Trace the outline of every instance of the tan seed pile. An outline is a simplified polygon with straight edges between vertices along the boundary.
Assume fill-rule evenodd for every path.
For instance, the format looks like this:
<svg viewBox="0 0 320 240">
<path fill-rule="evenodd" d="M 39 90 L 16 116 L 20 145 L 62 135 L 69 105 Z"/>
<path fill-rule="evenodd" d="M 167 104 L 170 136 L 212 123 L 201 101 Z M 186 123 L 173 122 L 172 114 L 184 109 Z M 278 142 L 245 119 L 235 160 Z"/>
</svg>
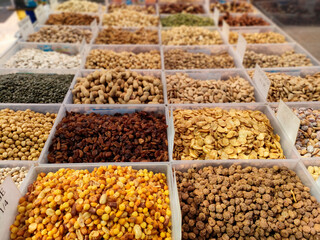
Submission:
<svg viewBox="0 0 320 240">
<path fill-rule="evenodd" d="M 184 110 L 180 109 L 173 111 L 175 133 L 173 155 L 173 159 L 178 160 L 203 160 L 226 159 L 281 159 L 285 158 L 280 143 L 280 137 L 273 133 L 273 129 L 268 118 L 261 111 L 243 110 L 238 110 L 234 109 L 226 110 L 219 108 L 205 108 L 193 110 L 189 109 Z"/>
<path fill-rule="evenodd" d="M 163 30 L 161 34 L 162 36 L 162 44 L 167 45 L 206 45 L 223 44 L 223 42 L 218 31 L 213 31 L 205 28 L 197 27 L 183 26 L 179 26 L 181 27 L 174 27 L 168 30 Z"/>
<path fill-rule="evenodd" d="M 242 33 L 241 35 L 244 37 L 248 44 L 258 44 L 277 43 L 286 43 L 286 41 L 285 36 L 279 33 L 273 32 L 264 32 L 260 33 Z M 238 33 L 236 32 L 230 32 L 229 35 L 229 43 L 232 44 L 236 44 L 238 40 Z"/>
<path fill-rule="evenodd" d="M 207 80 L 202 80 L 194 79 L 190 77 L 186 74 L 180 73 L 175 73 L 177 74 L 167 76 L 167 87 L 168 97 L 169 103 L 220 103 L 233 102 L 237 103 L 242 102 L 255 102 L 254 92 L 254 88 L 248 81 L 243 78 L 239 76 L 231 77 L 225 80 L 217 80 L 213 79 Z"/>
<path fill-rule="evenodd" d="M 116 52 L 111 50 L 103 49 L 94 49 L 90 51 L 90 52 L 87 58 L 85 66 L 88 69 L 101 69 L 99 68 L 108 69 L 113 69 L 119 67 L 127 69 L 161 69 L 161 59 L 160 52 L 156 50 L 152 50 L 148 52 L 137 53 L 122 51 L 124 52 Z"/>
<path fill-rule="evenodd" d="M 0 168 L 0 185 L 2 184 L 7 177 L 7 176 L 11 176 L 12 180 L 14 181 L 18 188 L 19 188 L 21 184 L 25 178 L 28 172 L 28 169 L 25 167 L 15 167 L 13 168 L 7 167 L 3 168 Z"/>
<path fill-rule="evenodd" d="M 147 14 L 156 14 L 156 10 L 154 6 L 140 5 L 136 5 L 118 4 L 110 4 L 108 10 L 109 14 L 110 13 L 114 12 L 120 9 L 132 10 L 135 11 Z"/>
<path fill-rule="evenodd" d="M 68 1 L 58 4 L 58 5 L 55 9 L 56 11 L 67 12 L 76 12 L 74 13 L 81 12 L 98 12 L 100 8 L 103 13 L 106 9 L 106 7 L 102 5 L 97 3 L 84 0 L 68 0 Z"/>
</svg>

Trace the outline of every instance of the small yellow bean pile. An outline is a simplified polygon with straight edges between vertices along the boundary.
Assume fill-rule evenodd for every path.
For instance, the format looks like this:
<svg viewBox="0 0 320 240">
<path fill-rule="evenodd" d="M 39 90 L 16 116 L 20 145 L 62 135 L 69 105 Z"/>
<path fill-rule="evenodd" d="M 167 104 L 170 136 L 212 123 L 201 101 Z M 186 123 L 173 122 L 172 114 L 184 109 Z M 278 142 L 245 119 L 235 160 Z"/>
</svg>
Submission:
<svg viewBox="0 0 320 240">
<path fill-rule="evenodd" d="M 91 173 L 87 170 L 60 169 L 56 172 L 40 173 L 34 183 L 29 186 L 27 194 L 19 200 L 18 213 L 11 228 L 11 239 L 53 239 L 58 240 L 67 239 L 156 239 L 171 240 L 171 217 L 169 193 L 165 174 L 145 170 L 135 170 L 130 167 L 113 166 L 94 168 Z"/>
</svg>

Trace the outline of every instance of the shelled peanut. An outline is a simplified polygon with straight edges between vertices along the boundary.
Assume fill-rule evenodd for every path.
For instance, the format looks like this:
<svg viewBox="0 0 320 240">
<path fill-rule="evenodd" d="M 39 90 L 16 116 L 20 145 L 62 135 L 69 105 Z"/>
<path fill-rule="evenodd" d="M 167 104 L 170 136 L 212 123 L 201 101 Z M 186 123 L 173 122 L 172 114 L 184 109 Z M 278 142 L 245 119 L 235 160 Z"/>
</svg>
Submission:
<svg viewBox="0 0 320 240">
<path fill-rule="evenodd" d="M 222 26 L 223 19 L 228 25 L 235 27 L 238 26 L 265 26 L 270 25 L 269 23 L 262 18 L 258 16 L 251 16 L 247 14 L 243 14 L 240 16 L 234 16 L 228 13 L 226 13 L 226 14 L 220 17 L 219 20 L 219 26 Z"/>
<path fill-rule="evenodd" d="M 76 12 L 74 13 L 81 12 L 92 12 L 96 13 L 99 12 L 99 8 L 103 13 L 106 9 L 106 7 L 101 4 L 84 0 L 68 0 L 68 1 L 58 4 L 55 9 L 56 11 L 67 12 Z"/>
<path fill-rule="evenodd" d="M 190 168 L 184 171 L 176 171 L 177 185 L 181 210 L 182 240 L 227 239 L 266 239 L 270 240 L 279 239 L 320 239 L 320 205 L 315 197 L 311 195 L 310 187 L 305 186 L 295 171 L 283 166 L 263 167 L 259 168 L 252 166 L 231 165 L 230 167 L 218 166 L 212 166 L 196 168 Z"/>
<path fill-rule="evenodd" d="M 318 177 L 319 179 L 320 174 L 320 170 L 319 166 L 308 166 L 308 170 L 309 172 L 312 176 L 315 181 L 317 181 Z"/>
<path fill-rule="evenodd" d="M 245 110 L 238 110 L 234 109 L 226 110 L 218 108 L 186 109 L 178 109 L 173 111 L 173 118 L 175 131 L 173 155 L 173 160 L 204 160 L 227 159 L 281 159 L 285 158 L 280 143 L 280 137 L 273 133 L 273 129 L 268 118 L 261 111 Z"/>
<path fill-rule="evenodd" d="M 186 74 L 180 73 L 175 73 L 177 74 L 167 76 L 167 91 L 169 104 L 170 103 L 176 104 L 181 103 L 220 103 L 233 102 L 237 103 L 244 102 L 255 102 L 254 88 L 248 81 L 243 78 L 239 76 L 231 77 L 225 80 L 214 80 L 216 79 L 204 80 L 194 79 L 190 77 Z"/>
<path fill-rule="evenodd" d="M 253 6 L 249 3 L 245 2 L 241 2 L 231 1 L 233 2 L 229 2 L 221 3 L 220 2 L 212 3 L 210 5 L 210 9 L 213 13 L 214 9 L 215 8 L 216 8 L 222 13 L 245 13 L 252 12 L 254 11 Z"/>
<path fill-rule="evenodd" d="M 158 31 L 156 30 L 150 30 L 142 28 L 133 31 L 109 27 L 106 29 L 102 29 L 95 40 L 95 44 L 157 44 L 159 43 L 158 36 Z"/>
<path fill-rule="evenodd" d="M 179 27 L 174 27 L 168 30 L 162 30 L 162 44 L 167 45 L 206 45 L 223 44 L 223 42 L 220 35 L 218 31 L 215 31 L 204 28 L 199 27 L 181 26 Z"/>
<path fill-rule="evenodd" d="M 24 180 L 29 170 L 25 167 L 3 167 L 5 168 L 0 168 L 0 185 L 2 184 L 7 177 L 7 176 L 11 176 L 12 179 L 15 183 L 18 188 L 19 188 L 21 184 Z"/>
<path fill-rule="evenodd" d="M 65 43 L 80 43 L 84 39 L 88 44 L 92 38 L 92 34 L 91 30 L 87 29 L 73 28 L 73 27 L 57 25 L 57 26 L 42 27 L 38 32 L 33 33 L 29 35 L 27 41 L 30 42 L 44 42 Z"/>
<path fill-rule="evenodd" d="M 232 68 L 236 65 L 234 65 L 233 57 L 228 54 L 227 52 L 214 54 L 215 53 L 208 54 L 200 52 L 189 52 L 185 50 L 181 49 L 172 49 L 164 52 L 164 63 L 166 69 L 198 69 L 221 68 Z"/>
<path fill-rule="evenodd" d="M 263 32 L 259 33 L 242 33 L 240 34 L 244 37 L 248 44 L 257 44 L 276 43 L 286 43 L 286 39 L 285 36 L 279 33 L 273 32 Z M 238 32 L 230 32 L 229 35 L 229 43 L 232 44 L 236 44 L 238 40 Z"/>
<path fill-rule="evenodd" d="M 184 3 L 170 3 L 168 4 L 163 4 L 159 6 L 161 15 L 162 14 L 167 14 L 184 13 L 201 14 L 205 13 L 205 11 L 202 5 L 198 4 Z"/>
<path fill-rule="evenodd" d="M 161 69 L 161 58 L 159 50 L 152 50 L 147 52 L 143 52 L 137 53 L 123 51 L 121 52 L 116 52 L 111 50 L 103 49 L 94 49 L 90 51 L 90 52 L 86 60 L 85 68 L 90 69 L 102 69 L 100 68 L 109 69 L 113 69 L 119 67 L 129 69 Z"/>
<path fill-rule="evenodd" d="M 0 160 L 38 160 L 38 159 L 52 128 L 57 114 L 53 113 L 47 113 L 45 114 L 32 111 L 29 109 L 16 111 L 8 109 L 2 109 L 0 112 Z"/>
<path fill-rule="evenodd" d="M 311 59 L 307 57 L 308 56 L 302 53 L 297 53 L 293 50 L 284 52 L 284 53 L 280 55 L 272 54 L 257 53 L 257 52 L 250 50 L 246 50 L 243 61 L 243 64 L 245 68 L 254 68 L 257 63 L 260 67 L 264 68 L 277 67 L 292 67 L 313 66 Z"/>
<path fill-rule="evenodd" d="M 123 9 L 119 9 L 111 13 L 105 14 L 104 13 L 102 22 L 103 26 L 110 26 L 131 27 L 147 27 L 158 26 L 159 22 L 159 17 L 154 15 L 150 15 L 139 12 L 132 10 Z"/>
<path fill-rule="evenodd" d="M 108 70 L 96 71 L 90 74 L 85 77 L 77 78 L 77 82 L 72 91 L 74 104 L 116 104 L 114 103 L 123 104 L 135 104 L 148 103 L 153 104 L 164 103 L 163 96 L 163 87 L 160 79 L 151 75 L 146 75 L 144 76 L 136 72 L 126 71 L 123 69 L 117 68 L 113 70 Z"/>
<path fill-rule="evenodd" d="M 110 4 L 108 8 L 108 12 L 111 13 L 116 11 L 120 9 L 132 10 L 135 11 L 147 14 L 156 14 L 156 11 L 155 6 L 149 5 L 151 6 L 145 5 L 136 5 L 118 4 Z"/>
<path fill-rule="evenodd" d="M 17 239 L 47 239 L 51 238 L 58 239 L 163 239 L 170 240 L 172 229 L 169 192 L 166 175 L 162 173 L 155 173 L 146 169 L 136 170 L 129 167 L 114 166 L 110 165 L 96 168 L 91 172 L 87 170 L 60 169 L 56 172 L 39 173 L 36 179 L 28 188 L 28 192 L 19 200 L 18 213 L 10 228 L 12 240 Z"/>
<path fill-rule="evenodd" d="M 45 25 L 90 25 L 95 19 L 98 25 L 99 23 L 99 18 L 98 16 L 85 14 L 75 13 L 64 12 L 62 13 L 50 14 L 46 22 L 45 21 Z"/>
</svg>

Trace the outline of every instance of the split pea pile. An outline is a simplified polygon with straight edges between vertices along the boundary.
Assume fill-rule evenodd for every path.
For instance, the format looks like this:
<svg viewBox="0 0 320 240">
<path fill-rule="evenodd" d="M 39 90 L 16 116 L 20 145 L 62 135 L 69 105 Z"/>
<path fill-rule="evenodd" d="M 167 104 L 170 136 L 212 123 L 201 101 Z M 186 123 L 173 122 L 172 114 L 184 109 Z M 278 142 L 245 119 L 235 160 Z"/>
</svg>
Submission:
<svg viewBox="0 0 320 240">
<path fill-rule="evenodd" d="M 67 12 L 76 12 L 74 13 L 81 12 L 93 12 L 95 13 L 99 11 L 100 8 L 102 12 L 106 10 L 105 6 L 102 5 L 97 3 L 84 0 L 70 0 L 59 4 L 58 5 L 55 9 L 56 11 Z"/>
<path fill-rule="evenodd" d="M 16 167 L 12 168 L 8 167 L 4 167 L 6 168 L 0 168 L 0 185 L 3 183 L 7 176 L 11 176 L 12 180 L 14 181 L 18 188 L 19 188 L 26 176 L 28 172 L 28 169 L 25 167 Z"/>
<path fill-rule="evenodd" d="M 273 32 L 264 32 L 260 33 L 242 33 L 241 35 L 244 37 L 248 44 L 258 44 L 277 43 L 286 43 L 286 41 L 285 36 L 279 33 Z M 230 32 L 229 35 L 229 43 L 232 44 L 236 44 L 238 40 L 238 33 L 236 32 Z"/>
<path fill-rule="evenodd" d="M 144 76 L 136 72 L 126 71 L 123 69 L 117 68 L 113 70 L 101 71 L 96 71 L 85 77 L 78 78 L 73 90 L 72 89 L 73 101 L 76 104 L 82 103 L 87 104 L 103 104 L 107 103 L 112 104 L 118 103 L 123 104 L 135 104 L 148 103 L 153 104 L 164 103 L 163 94 L 163 87 L 160 79 L 151 75 L 146 75 Z"/>
<path fill-rule="evenodd" d="M 0 160 L 38 160 L 38 159 L 52 128 L 57 114 L 53 113 L 47 113 L 45 114 L 32 111 L 29 109 L 22 111 L 16 111 L 8 109 L 2 109 L 0 112 Z"/>
<path fill-rule="evenodd" d="M 190 110 L 191 109 L 184 110 L 178 109 L 173 112 L 175 133 L 173 155 L 173 159 L 178 160 L 203 160 L 226 159 L 281 159 L 285 158 L 280 143 L 280 137 L 273 133 L 273 129 L 268 118 L 261 111 L 243 110 L 238 110 L 234 109 L 226 110 L 219 108 L 202 108 L 204 109 Z"/>
<path fill-rule="evenodd" d="M 18 213 L 13 224 L 10 228 L 11 232 L 11 239 L 40 239 L 44 238 L 61 239 L 158 239 L 171 240 L 171 215 L 169 195 L 169 191 L 165 174 L 144 170 L 136 170 L 130 167 L 113 166 L 95 168 L 92 172 L 84 170 L 61 169 L 56 172 L 42 173 L 38 174 L 36 181 L 28 187 L 26 195 L 19 200 Z"/>
<path fill-rule="evenodd" d="M 320 168 L 317 166 L 309 166 L 308 169 L 309 172 L 312 176 L 315 181 L 319 178 L 320 174 Z"/>
<path fill-rule="evenodd" d="M 180 73 L 175 73 L 177 74 L 167 76 L 167 85 L 168 97 L 169 103 L 175 103 L 173 104 L 184 103 L 216 103 L 233 102 L 237 103 L 242 102 L 255 102 L 254 92 L 254 88 L 248 81 L 243 78 L 239 76 L 231 77 L 225 80 L 217 80 L 213 79 L 207 80 L 202 80 L 194 79 L 190 77 L 186 74 Z"/>
<path fill-rule="evenodd" d="M 295 172 L 285 167 L 278 166 L 259 168 L 250 166 L 246 167 L 233 165 L 228 168 L 211 166 L 198 169 L 190 169 L 185 172 L 177 171 L 177 183 L 182 214 L 182 240 L 227 239 L 266 239 L 270 240 L 281 239 L 320 239 L 320 206 L 315 197 L 311 196 L 310 189 L 303 184 Z"/>
</svg>

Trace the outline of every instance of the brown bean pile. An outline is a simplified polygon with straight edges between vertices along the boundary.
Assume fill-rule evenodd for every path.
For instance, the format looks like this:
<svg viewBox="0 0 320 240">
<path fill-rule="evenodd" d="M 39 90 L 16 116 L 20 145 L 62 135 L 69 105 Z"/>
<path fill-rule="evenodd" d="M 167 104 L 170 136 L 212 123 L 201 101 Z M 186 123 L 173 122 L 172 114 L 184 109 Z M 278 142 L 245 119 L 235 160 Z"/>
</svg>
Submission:
<svg viewBox="0 0 320 240">
<path fill-rule="evenodd" d="M 122 29 L 118 29 L 110 27 L 106 28 L 108 29 L 102 29 L 104 30 L 100 31 L 96 39 L 95 40 L 95 44 L 158 44 L 159 40 L 158 39 L 158 32 L 155 30 L 149 30 L 142 28 L 132 31 Z"/>
<path fill-rule="evenodd" d="M 205 13 L 203 6 L 200 5 L 187 3 L 188 4 L 182 3 L 168 3 L 166 4 L 160 5 L 160 13 L 163 14 L 167 14 L 184 13 L 201 14 Z"/>
<path fill-rule="evenodd" d="M 220 17 L 219 20 L 219 26 L 222 26 L 222 21 L 225 20 L 228 25 L 233 26 L 261 26 L 270 25 L 269 23 L 264 20 L 260 17 L 252 16 L 247 15 L 249 14 L 244 14 L 240 16 L 233 16 L 228 13 L 226 13 L 226 14 Z"/>
<path fill-rule="evenodd" d="M 233 59 L 234 58 L 227 53 L 228 52 L 222 53 L 209 55 L 204 53 L 195 53 L 186 51 L 182 49 L 172 49 L 164 53 L 164 63 L 166 69 L 197 69 L 220 68 L 233 68 L 235 67 Z"/>
<path fill-rule="evenodd" d="M 143 52 L 137 53 L 122 51 L 124 52 L 116 52 L 111 50 L 103 49 L 94 49 L 90 51 L 90 52 L 86 60 L 85 68 L 90 69 L 102 69 L 100 68 L 109 69 L 113 69 L 117 67 L 128 69 L 161 69 L 161 58 L 159 50 L 152 50 L 148 52 Z"/>
<path fill-rule="evenodd" d="M 85 14 L 73 13 L 64 12 L 64 13 L 51 14 L 48 19 L 45 23 L 45 25 L 90 25 L 96 18 L 96 20 L 99 25 L 99 17 Z"/>
<path fill-rule="evenodd" d="M 58 125 L 49 150 L 48 159 L 48 163 L 75 163 L 98 162 L 157 162 L 168 161 L 167 125 L 166 124 L 165 115 L 156 113 L 150 113 L 142 111 L 140 112 L 110 115 L 102 115 L 93 113 L 87 114 L 68 112 Z"/>
<path fill-rule="evenodd" d="M 198 170 L 189 168 L 187 172 L 176 172 L 182 218 L 182 240 L 228 239 L 232 240 L 257 239 L 266 239 L 270 240 L 283 239 L 306 239 L 315 240 L 320 238 L 320 206 L 315 197 L 311 196 L 310 189 L 303 184 L 295 172 L 285 167 L 261 168 L 232 165 L 228 168 L 208 166 Z"/>
<path fill-rule="evenodd" d="M 163 87 L 160 79 L 151 75 L 146 75 L 144 76 L 136 72 L 126 71 L 123 69 L 117 68 L 113 70 L 108 70 L 96 71 L 84 77 L 78 78 L 73 90 L 72 91 L 74 104 L 103 104 L 107 103 L 112 104 L 135 104 L 148 103 L 153 104 L 164 103 L 163 96 Z"/>
<path fill-rule="evenodd" d="M 111 4 L 110 6 L 109 4 L 108 12 L 112 13 L 120 9 L 133 10 L 139 12 L 141 12 L 147 14 L 156 14 L 156 10 L 154 6 L 140 5 L 135 5 L 117 4 Z"/>
<path fill-rule="evenodd" d="M 254 11 L 253 7 L 250 3 L 244 2 L 238 2 L 234 1 L 232 2 L 221 3 L 219 2 L 210 4 L 210 9 L 213 13 L 215 7 L 222 13 L 245 13 L 252 12 Z"/>
</svg>

